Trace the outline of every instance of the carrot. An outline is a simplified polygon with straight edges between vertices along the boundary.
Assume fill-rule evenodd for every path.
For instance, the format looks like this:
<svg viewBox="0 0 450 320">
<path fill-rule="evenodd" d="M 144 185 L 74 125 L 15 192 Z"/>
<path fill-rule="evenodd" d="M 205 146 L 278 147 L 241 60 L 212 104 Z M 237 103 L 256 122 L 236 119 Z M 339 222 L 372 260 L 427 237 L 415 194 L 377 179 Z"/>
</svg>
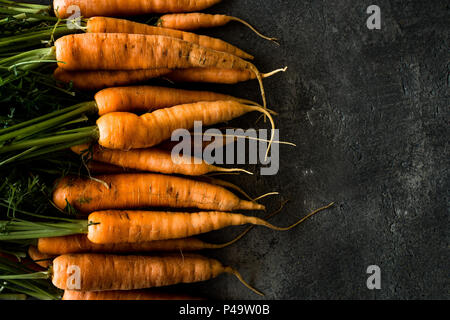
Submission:
<svg viewBox="0 0 450 320">
<path fill-rule="evenodd" d="M 55 41 L 55 57 L 58 62 L 58 66 L 66 70 L 133 70 L 163 68 L 176 69 L 174 68 L 211 67 L 230 69 L 250 70 L 254 72 L 259 82 L 264 109 L 266 106 L 266 99 L 261 74 L 253 64 L 229 53 L 218 51 L 203 47 L 193 43 L 170 37 L 154 35 L 126 34 L 121 33 L 85 33 L 64 36 Z"/>
<path fill-rule="evenodd" d="M 88 238 L 86 234 L 79 234 L 56 237 L 47 237 L 38 239 L 38 247 L 40 252 L 44 252 L 48 255 L 54 256 L 72 253 L 106 253 L 161 252 L 175 252 L 179 251 L 186 252 L 215 249 L 221 249 L 229 246 L 241 239 L 244 235 L 248 233 L 249 228 L 232 240 L 228 242 L 220 244 L 216 244 L 205 242 L 197 238 L 189 237 L 190 238 L 149 241 L 144 241 L 136 243 L 119 243 L 99 244 L 91 242 Z"/>
<path fill-rule="evenodd" d="M 28 254 L 31 259 L 38 265 L 43 268 L 48 268 L 51 264 L 54 257 L 54 255 L 50 255 L 45 253 L 42 253 L 37 247 L 33 246 L 29 246 L 28 250 Z"/>
<path fill-rule="evenodd" d="M 107 71 L 103 70 L 95 71 L 68 71 L 58 67 L 55 70 L 53 75 L 56 80 L 65 83 L 72 83 L 75 88 L 82 90 L 93 90 L 142 82 L 151 79 L 156 78 L 171 72 L 171 70 L 166 68 L 122 71 L 118 70 Z"/>
<path fill-rule="evenodd" d="M 100 244 L 117 243 L 135 243 L 143 241 L 149 241 L 186 238 L 191 236 L 209 232 L 232 226 L 237 226 L 248 224 L 263 226 L 278 231 L 289 231 L 320 211 L 329 208 L 332 204 L 314 211 L 291 226 L 282 228 L 274 226 L 266 221 L 256 217 L 251 217 L 240 214 L 221 212 L 200 212 L 194 213 L 142 211 L 121 211 L 115 210 L 92 212 L 87 219 L 91 223 L 88 227 L 88 238 L 91 242 Z"/>
<path fill-rule="evenodd" d="M 88 20 L 87 27 L 87 32 L 92 33 L 119 33 L 130 34 L 153 35 L 170 37 L 182 40 L 199 45 L 206 48 L 229 53 L 242 58 L 251 60 L 255 57 L 234 46 L 222 40 L 202 35 L 164 28 L 157 27 L 122 19 L 118 19 L 103 17 L 93 17 Z"/>
<path fill-rule="evenodd" d="M 235 269 L 224 265 L 219 261 L 194 254 L 174 255 L 148 256 L 130 255 L 126 256 L 99 254 L 68 254 L 57 257 L 53 262 L 53 270 L 52 283 L 58 288 L 64 290 L 68 289 L 68 283 L 73 272 L 73 266 L 77 266 L 79 271 L 80 288 L 76 291 L 99 291 L 122 290 L 134 290 L 173 285 L 183 283 L 201 282 L 215 278 L 224 273 L 229 273 L 234 275 L 245 285 L 255 293 L 262 295 L 263 294 L 246 283 Z"/>
<path fill-rule="evenodd" d="M 219 3 L 221 0 L 141 0 L 126 1 L 122 0 L 111 0 L 107 1 L 99 0 L 53 0 L 53 6 L 56 16 L 62 18 L 68 18 L 74 13 L 69 10 L 70 6 L 79 6 L 82 17 L 92 17 L 97 15 L 102 16 L 124 16 L 143 15 L 153 13 L 186 12 L 200 11 Z"/>
<path fill-rule="evenodd" d="M 148 290 L 138 290 L 116 291 L 107 291 L 95 292 L 77 291 L 65 290 L 63 295 L 62 300 L 101 300 L 106 301 L 113 300 L 111 301 L 128 300 L 185 300 L 190 301 L 199 299 L 187 295 L 173 294 L 163 292 L 159 292 Z"/>
<path fill-rule="evenodd" d="M 174 162 L 172 158 L 171 152 L 154 148 L 144 149 L 139 149 L 126 151 L 106 149 L 96 145 L 90 146 L 86 144 L 72 147 L 71 150 L 78 154 L 100 162 L 111 164 L 121 167 L 138 171 L 142 171 L 169 174 L 176 174 L 192 176 L 198 176 L 213 172 L 240 172 L 251 173 L 242 169 L 228 169 L 219 167 L 209 164 L 202 160 L 196 163 L 194 157 L 183 156 L 179 162 Z"/>
<path fill-rule="evenodd" d="M 99 210 L 151 207 L 196 208 L 204 210 L 232 211 L 237 210 L 264 210 L 264 206 L 256 203 L 240 199 L 231 192 L 221 187 L 203 182 L 190 180 L 185 178 L 155 174 L 124 174 L 95 176 L 95 180 L 86 178 L 66 177 L 58 182 L 53 193 L 53 202 L 59 209 L 64 209 L 68 203 L 76 209 L 83 213 L 87 213 Z"/>
<path fill-rule="evenodd" d="M 251 80 L 256 79 L 255 73 L 249 70 L 231 69 L 213 68 L 197 68 L 177 69 L 163 75 L 162 77 L 176 83 L 177 82 L 196 82 L 207 83 L 230 84 L 234 84 Z M 262 79 L 267 78 L 279 72 L 283 72 L 287 70 L 287 68 L 282 69 L 278 69 L 266 74 L 261 74 Z"/>
<path fill-rule="evenodd" d="M 182 104 L 188 104 L 203 101 L 210 101 L 230 100 L 239 102 L 245 104 L 255 104 L 254 102 L 244 99 L 238 98 L 228 95 L 213 92 L 203 91 L 186 90 L 155 86 L 134 86 L 130 87 L 121 87 L 109 88 L 99 91 L 95 96 L 95 100 L 98 106 L 100 116 L 112 112 L 149 112 L 158 109 L 171 107 Z"/>
<path fill-rule="evenodd" d="M 202 102 L 180 105 L 169 108 L 161 109 L 139 116 L 129 113 L 120 113 L 116 112 L 105 114 L 97 120 L 97 125 L 99 132 L 99 137 L 98 141 L 100 145 L 106 148 L 124 150 L 148 148 L 155 146 L 162 142 L 171 138 L 173 131 L 183 128 L 188 130 L 194 128 L 195 121 L 201 121 L 204 126 L 208 126 L 214 124 L 231 120 L 247 113 L 255 111 L 263 113 L 268 116 L 274 129 L 275 125 L 272 116 L 267 110 L 257 106 L 252 106 L 246 105 L 233 101 L 215 101 L 211 102 Z M 271 141 L 273 141 L 274 130 L 272 131 Z"/>
<path fill-rule="evenodd" d="M 186 31 L 192 31 L 203 28 L 207 28 L 223 26 L 227 24 L 232 21 L 235 21 L 243 24 L 249 28 L 259 36 L 264 39 L 272 41 L 276 41 L 278 39 L 269 37 L 263 35 L 247 22 L 241 19 L 231 16 L 219 14 L 189 13 L 180 13 L 176 14 L 168 14 L 161 16 L 157 23 L 157 26 L 167 28 Z"/>
</svg>

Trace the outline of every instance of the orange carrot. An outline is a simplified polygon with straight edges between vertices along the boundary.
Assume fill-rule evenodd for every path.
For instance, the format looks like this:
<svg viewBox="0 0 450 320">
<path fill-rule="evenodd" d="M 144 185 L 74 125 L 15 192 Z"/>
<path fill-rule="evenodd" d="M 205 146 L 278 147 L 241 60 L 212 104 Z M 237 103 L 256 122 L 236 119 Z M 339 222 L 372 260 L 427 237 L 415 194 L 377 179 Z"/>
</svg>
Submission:
<svg viewBox="0 0 450 320">
<path fill-rule="evenodd" d="M 221 0 L 140 0 L 127 1 L 121 0 L 111 0 L 107 1 L 101 0 L 53 0 L 53 7 L 55 11 L 55 15 L 63 19 L 70 17 L 73 13 L 70 9 L 71 6 L 78 6 L 83 17 L 92 17 L 97 15 L 102 16 L 124 16 L 143 15 L 153 13 L 187 12 L 200 11 L 219 3 Z"/>
<path fill-rule="evenodd" d="M 237 98 L 232 96 L 213 92 L 203 91 L 186 90 L 155 86 L 132 86 L 130 87 L 117 87 L 104 89 L 95 94 L 95 98 L 99 111 L 99 115 L 103 115 L 112 112 L 149 112 L 154 110 L 176 106 L 176 105 L 187 104 L 203 101 L 220 101 L 231 100 L 246 104 L 255 104 L 254 102 L 244 99 Z"/>
<path fill-rule="evenodd" d="M 53 75 L 56 80 L 65 83 L 72 83 L 75 88 L 82 90 L 93 90 L 137 83 L 149 80 L 150 79 L 156 78 L 171 72 L 171 69 L 161 68 L 157 69 L 135 70 L 122 71 L 118 70 L 107 71 L 103 70 L 97 71 L 68 71 L 58 67 L 55 70 Z"/>
<path fill-rule="evenodd" d="M 163 75 L 161 77 L 176 83 L 177 82 L 195 82 L 206 83 L 229 84 L 234 84 L 251 80 L 256 79 L 256 76 L 254 72 L 247 70 L 213 68 L 189 68 L 185 69 L 177 69 Z M 282 69 L 278 69 L 266 74 L 261 74 L 262 79 L 267 78 L 279 72 L 283 72 L 287 70 L 286 68 Z"/>
<path fill-rule="evenodd" d="M 253 59 L 253 56 L 234 46 L 222 40 L 202 35 L 186 32 L 157 27 L 122 19 L 118 19 L 103 17 L 93 17 L 88 20 L 87 27 L 87 32 L 92 33 L 119 33 L 132 34 L 153 35 L 170 37 L 182 40 L 199 45 L 203 47 L 223 52 L 226 52 L 245 59 Z"/>
<path fill-rule="evenodd" d="M 152 207 L 197 208 L 204 210 L 232 211 L 237 210 L 264 210 L 264 206 L 256 203 L 240 199 L 231 192 L 222 187 L 198 181 L 172 176 L 139 173 L 141 174 L 123 174 L 95 176 L 94 179 L 71 177 L 66 177 L 60 180 L 56 186 L 53 195 L 53 202 L 59 209 L 64 209 L 68 203 L 76 209 L 83 213 L 88 213 L 100 210 Z"/>
<path fill-rule="evenodd" d="M 76 291 L 99 291 L 122 290 L 134 290 L 173 285 L 183 283 L 191 283 L 205 281 L 215 278 L 224 273 L 234 274 L 243 284 L 256 293 L 262 295 L 259 291 L 249 286 L 235 269 L 224 265 L 216 260 L 193 254 L 153 256 L 139 256 L 130 255 L 126 256 L 99 254 L 68 254 L 57 257 L 53 262 L 53 272 L 52 283 L 58 288 L 64 290 L 68 289 L 74 267 L 78 267 L 79 286 Z"/>
<path fill-rule="evenodd" d="M 123 253 L 166 252 L 189 252 L 213 249 L 221 249 L 230 246 L 242 238 L 250 230 L 247 229 L 237 237 L 227 243 L 217 244 L 209 243 L 193 237 L 181 239 L 174 239 L 133 243 L 120 243 L 98 244 L 91 242 L 88 238 L 86 234 L 80 234 L 65 236 L 41 238 L 38 239 L 38 245 L 39 251 L 48 255 L 56 256 L 64 254 L 75 253 Z"/>
<path fill-rule="evenodd" d="M 264 39 L 272 41 L 276 41 L 278 39 L 269 37 L 263 35 L 247 22 L 241 19 L 234 17 L 226 15 L 219 14 L 189 13 L 179 13 L 175 14 L 168 14 L 161 16 L 157 23 L 157 25 L 161 27 L 179 30 L 188 31 L 192 31 L 203 28 L 207 28 L 223 26 L 227 24 L 232 21 L 236 21 L 243 24 L 249 28 L 259 36 Z"/>
<path fill-rule="evenodd" d="M 248 224 L 263 226 L 278 231 L 289 231 L 320 211 L 329 208 L 331 205 L 316 210 L 289 227 L 277 227 L 260 218 L 247 216 L 240 214 L 221 212 L 200 212 L 194 213 L 143 211 L 121 211 L 115 210 L 92 212 L 87 219 L 91 223 L 88 227 L 88 238 L 91 242 L 100 244 L 117 243 L 134 243 L 161 240 L 186 238 L 191 236 L 209 232 L 232 226 L 238 226 Z"/>
<path fill-rule="evenodd" d="M 65 290 L 63 295 L 62 300 L 101 300 L 106 301 L 135 300 L 133 301 L 142 300 L 185 300 L 189 301 L 196 300 L 200 300 L 199 298 L 195 298 L 187 295 L 173 294 L 162 292 L 158 292 L 151 290 L 138 290 L 116 291 L 87 292 L 83 291 L 77 291 Z"/>
<path fill-rule="evenodd" d="M 271 115 L 267 110 L 257 106 L 251 106 L 239 103 L 235 101 L 214 101 L 212 102 L 202 102 L 180 105 L 169 108 L 161 109 L 140 116 L 130 113 L 120 113 L 116 112 L 105 114 L 97 120 L 97 125 L 99 132 L 99 136 L 98 143 L 105 148 L 113 149 L 126 150 L 147 148 L 155 146 L 162 142 L 171 138 L 173 132 L 178 129 L 185 129 L 189 130 L 193 128 L 196 121 L 201 121 L 203 126 L 207 126 L 231 120 L 247 113 L 257 111 L 265 114 L 269 118 L 273 130 L 275 125 Z M 272 133 L 271 141 L 273 141 L 274 129 Z"/>
<path fill-rule="evenodd" d="M 219 167 L 209 164 L 204 161 L 199 159 L 197 164 L 195 158 L 186 156 L 180 157 L 179 161 L 173 161 L 171 152 L 155 148 L 141 149 L 126 151 L 106 149 L 96 145 L 80 145 L 70 148 L 76 153 L 93 160 L 115 165 L 121 167 L 138 171 L 152 172 L 168 174 L 177 174 L 191 176 L 198 176 L 213 172 L 249 172 L 242 169 L 228 169 Z"/>
</svg>

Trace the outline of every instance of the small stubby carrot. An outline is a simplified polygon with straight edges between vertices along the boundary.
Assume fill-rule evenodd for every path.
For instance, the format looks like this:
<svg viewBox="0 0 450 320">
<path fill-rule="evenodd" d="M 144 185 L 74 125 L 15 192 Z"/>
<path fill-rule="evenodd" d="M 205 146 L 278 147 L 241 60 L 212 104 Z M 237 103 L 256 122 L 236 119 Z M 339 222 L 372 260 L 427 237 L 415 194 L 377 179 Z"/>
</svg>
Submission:
<svg viewBox="0 0 450 320">
<path fill-rule="evenodd" d="M 98 145 L 91 145 L 85 144 L 71 147 L 71 150 L 79 155 L 87 157 L 89 159 L 115 165 L 119 167 L 130 169 L 141 172 L 151 172 L 167 174 L 176 174 L 190 176 L 199 176 L 214 172 L 249 172 L 242 169 L 231 169 L 223 168 L 210 164 L 199 158 L 197 163 L 195 157 L 181 156 L 174 162 L 171 152 L 155 148 L 139 149 L 135 149 L 127 151 L 115 150 L 103 148 Z"/>
<path fill-rule="evenodd" d="M 216 68 L 212 67 L 213 68 L 195 68 L 177 69 L 162 75 L 161 77 L 175 83 L 180 82 L 214 83 L 219 84 L 236 84 L 238 83 L 256 79 L 255 73 L 249 70 L 231 69 Z M 282 69 L 278 69 L 268 73 L 261 74 L 261 78 L 268 78 L 277 73 L 286 71 L 288 69 L 284 68 Z"/>
<path fill-rule="evenodd" d="M 116 301 L 127 300 L 135 301 L 144 300 L 162 300 L 166 301 L 175 300 L 182 300 L 186 301 L 201 300 L 198 298 L 187 295 L 176 294 L 164 292 L 159 292 L 152 290 L 128 290 L 120 291 L 122 290 L 110 291 L 99 291 L 91 292 L 81 291 L 65 290 L 63 295 L 62 300 L 69 300 L 73 301 L 84 300 Z"/>
<path fill-rule="evenodd" d="M 222 187 L 215 185 L 180 177 L 147 173 L 105 175 L 95 176 L 95 179 L 69 176 L 62 178 L 57 184 L 53 193 L 53 202 L 59 209 L 65 209 L 68 203 L 82 213 L 89 213 L 100 210 L 141 208 L 148 207 L 197 208 L 204 210 L 232 211 L 239 210 L 265 210 L 264 206 L 251 201 L 243 200 L 230 191 Z"/>
<path fill-rule="evenodd" d="M 207 48 L 223 52 L 226 52 L 245 59 L 252 60 L 253 56 L 234 46 L 220 39 L 210 37 L 193 33 L 152 26 L 127 20 L 104 17 L 93 17 L 88 20 L 86 32 L 93 33 L 120 33 L 131 34 L 154 35 L 170 37 L 186 41 Z"/>
<path fill-rule="evenodd" d="M 223 264 L 217 260 L 194 254 L 170 254 L 155 256 L 129 255 L 89 254 L 72 254 L 62 255 L 53 260 L 53 268 L 52 283 L 58 288 L 64 290 L 69 289 L 72 271 L 74 266 L 78 267 L 79 286 L 75 291 L 101 291 L 124 290 L 135 290 L 167 286 L 184 283 L 193 283 L 207 281 L 226 273 L 233 274 L 248 288 L 260 295 L 264 295 L 247 284 L 236 270 Z"/>
<path fill-rule="evenodd" d="M 28 249 L 28 255 L 33 261 L 35 263 L 41 267 L 46 269 L 47 268 L 52 265 L 52 259 L 56 256 L 49 254 L 47 254 L 42 252 L 35 246 L 31 245 Z"/>
<path fill-rule="evenodd" d="M 258 35 L 258 36 L 267 40 L 274 41 L 278 40 L 276 38 L 268 37 L 264 35 L 259 32 L 252 26 L 247 22 L 239 18 L 231 16 L 220 14 L 191 13 L 177 13 L 175 14 L 167 14 L 160 17 L 157 23 L 157 26 L 173 29 L 187 31 L 192 31 L 204 28 L 220 27 L 225 25 L 232 21 L 235 21 L 245 25 Z"/>
<path fill-rule="evenodd" d="M 199 102 L 224 101 L 228 100 L 246 104 L 257 104 L 246 99 L 238 98 L 233 96 L 209 91 L 187 90 L 157 86 L 146 86 L 135 86 L 107 88 L 100 91 L 95 94 L 95 99 L 99 110 L 98 114 L 101 115 L 112 112 L 150 112 L 159 109 L 171 107 L 178 105 Z"/>
<path fill-rule="evenodd" d="M 166 140 L 170 139 L 174 131 L 178 129 L 184 129 L 189 130 L 194 128 L 195 122 L 201 121 L 203 126 L 207 126 L 228 121 L 241 116 L 250 112 L 258 112 L 262 113 L 268 117 L 271 123 L 273 129 L 275 128 L 275 124 L 271 115 L 267 110 L 258 106 L 253 106 L 247 105 L 234 101 L 226 100 L 228 101 L 220 101 L 200 102 L 189 104 L 178 105 L 170 108 L 158 109 L 153 112 L 144 114 L 140 116 L 132 113 L 126 113 L 114 112 L 103 115 L 96 122 L 99 132 L 98 143 L 105 148 L 114 149 L 125 150 L 149 148 L 157 145 Z M 271 141 L 273 141 L 274 129 L 272 133 Z"/>
<path fill-rule="evenodd" d="M 160 77 L 171 72 L 171 70 L 166 68 L 160 68 L 140 70 L 129 70 L 125 71 L 121 70 L 78 71 L 68 71 L 58 67 L 55 70 L 53 74 L 54 79 L 63 83 L 72 83 L 73 87 L 80 90 L 96 90 L 111 87 L 134 84 Z"/>
<path fill-rule="evenodd" d="M 168 13 L 200 11 L 210 7 L 220 2 L 221 0 L 140 0 L 127 1 L 125 0 L 111 0 L 107 1 L 101 0 L 53 0 L 53 6 L 56 16 L 62 19 L 68 18 L 74 13 L 70 6 L 75 6 L 79 8 L 80 13 L 83 17 L 104 16 L 127 16 L 142 15 L 154 13 Z"/>
<path fill-rule="evenodd" d="M 191 252 L 216 249 L 222 249 L 231 245 L 238 241 L 248 232 L 248 229 L 229 242 L 218 244 L 206 242 L 200 239 L 192 237 L 180 239 L 176 239 L 149 241 L 144 241 L 133 243 L 119 243 L 99 244 L 91 242 L 88 238 L 86 234 L 78 234 L 65 236 L 55 237 L 39 238 L 37 245 L 39 251 L 51 256 L 55 256 L 72 253 L 113 253 L 122 254 L 137 253 L 160 252 Z"/>
</svg>

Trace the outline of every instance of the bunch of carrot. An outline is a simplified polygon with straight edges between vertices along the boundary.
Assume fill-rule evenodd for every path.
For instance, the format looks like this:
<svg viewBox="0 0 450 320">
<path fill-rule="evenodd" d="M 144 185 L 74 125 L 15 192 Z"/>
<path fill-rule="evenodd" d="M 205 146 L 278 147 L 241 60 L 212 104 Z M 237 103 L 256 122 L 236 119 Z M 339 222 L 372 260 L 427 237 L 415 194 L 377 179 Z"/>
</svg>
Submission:
<svg viewBox="0 0 450 320">
<path fill-rule="evenodd" d="M 274 130 L 273 111 L 268 109 L 262 80 L 285 68 L 263 75 L 251 61 L 253 56 L 222 40 L 195 34 L 188 31 L 224 25 L 231 21 L 243 23 L 263 38 L 273 41 L 277 40 L 264 36 L 243 20 L 223 15 L 210 15 L 193 12 L 215 5 L 221 0 L 139 0 L 133 1 L 55 0 L 53 4 L 54 17 L 49 7 L 16 4 L 7 10 L 1 7 L 10 1 L 0 0 L 0 12 L 13 15 L 25 14 L 25 19 L 71 19 L 68 8 L 73 5 L 79 6 L 83 19 L 78 26 L 86 32 L 62 36 L 47 47 L 10 55 L 0 60 L 0 72 L 34 72 L 44 64 L 57 63 L 53 77 L 82 89 L 105 89 L 97 93 L 93 101 L 85 102 L 0 130 L 0 167 L 44 156 L 49 157 L 56 151 L 69 149 L 80 156 L 91 172 L 90 176 L 69 175 L 57 180 L 51 201 L 58 210 L 77 214 L 77 219 L 43 216 L 20 210 L 28 219 L 11 218 L 0 222 L 0 241 L 29 241 L 28 256 L 42 268 L 37 272 L 9 267 L 0 276 L 5 282 L 50 279 L 54 286 L 64 291 L 63 299 L 114 299 L 118 300 L 192 299 L 184 295 L 170 295 L 146 289 L 210 280 L 224 273 L 233 274 L 247 287 L 258 294 L 263 294 L 248 284 L 235 269 L 194 252 L 207 249 L 219 249 L 235 243 L 249 232 L 249 228 L 227 244 L 209 244 L 193 237 L 230 226 L 258 225 L 281 231 L 290 230 L 315 214 L 331 206 L 320 208 L 289 227 L 276 227 L 262 219 L 234 212 L 246 210 L 266 210 L 258 201 L 265 196 L 253 199 L 236 186 L 203 175 L 213 172 L 247 172 L 242 169 L 225 169 L 187 157 L 180 163 L 173 162 L 170 152 L 159 146 L 170 138 L 175 129 L 192 129 L 197 120 L 208 126 L 231 120 L 251 112 L 259 112 L 269 119 Z M 164 77 L 175 82 L 186 81 L 233 83 L 254 79 L 259 81 L 263 105 L 252 101 L 212 92 L 182 90 L 151 86 L 123 86 L 156 77 Z M 12 48 L 22 48 L 27 39 L 39 40 L 48 36 L 55 37 L 72 32 L 59 25 L 36 33 L 0 40 Z M 162 14 L 155 27 L 112 17 L 146 14 Z M 85 114 L 99 114 L 94 126 L 78 127 Z M 229 189 L 241 192 L 246 199 L 238 196 Z M 162 211 L 148 211 L 162 207 Z"/>
</svg>

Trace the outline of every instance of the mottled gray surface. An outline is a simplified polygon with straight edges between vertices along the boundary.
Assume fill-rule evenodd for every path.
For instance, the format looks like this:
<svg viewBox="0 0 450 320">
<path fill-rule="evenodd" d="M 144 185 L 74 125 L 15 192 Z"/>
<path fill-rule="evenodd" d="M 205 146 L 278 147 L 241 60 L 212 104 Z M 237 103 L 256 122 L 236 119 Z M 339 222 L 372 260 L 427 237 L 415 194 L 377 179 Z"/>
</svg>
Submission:
<svg viewBox="0 0 450 320">
<path fill-rule="evenodd" d="M 256 55 L 255 64 L 264 72 L 287 65 L 289 71 L 265 81 L 270 107 L 281 113 L 277 120 L 282 140 L 296 142 L 297 148 L 281 146 L 281 170 L 277 176 L 229 178 L 254 195 L 278 190 L 289 202 L 283 213 L 272 220 L 276 225 L 287 225 L 313 209 L 333 201 L 338 203 L 333 209 L 319 215 L 292 231 L 283 233 L 258 228 L 237 244 L 221 251 L 208 253 L 237 268 L 249 282 L 266 293 L 266 299 L 449 299 L 448 247 L 449 243 L 448 119 L 449 95 L 449 3 L 442 0 L 422 1 L 376 1 L 382 11 L 382 30 L 371 31 L 366 28 L 366 9 L 373 1 L 269 0 L 225 0 L 209 11 L 234 15 L 247 20 L 264 32 L 281 39 L 281 47 L 256 37 L 242 26 L 235 24 L 205 33 L 223 38 Z M 258 298 L 230 276 L 223 276 L 218 279 L 186 288 L 193 288 L 218 299 L 251 299 Z M 252 82 L 236 86 L 196 86 L 254 99 L 259 99 L 257 83 Z M 366 288 L 366 268 L 374 263 L 382 269 L 382 290 L 371 291 Z M 228 239 L 241 229 L 234 229 L 212 235 L 211 239 L 220 240 Z M 252 116 L 233 124 L 252 126 L 257 117 Z M 281 199 L 273 197 L 273 202 L 264 201 L 272 210 L 278 207 Z"/>
</svg>

